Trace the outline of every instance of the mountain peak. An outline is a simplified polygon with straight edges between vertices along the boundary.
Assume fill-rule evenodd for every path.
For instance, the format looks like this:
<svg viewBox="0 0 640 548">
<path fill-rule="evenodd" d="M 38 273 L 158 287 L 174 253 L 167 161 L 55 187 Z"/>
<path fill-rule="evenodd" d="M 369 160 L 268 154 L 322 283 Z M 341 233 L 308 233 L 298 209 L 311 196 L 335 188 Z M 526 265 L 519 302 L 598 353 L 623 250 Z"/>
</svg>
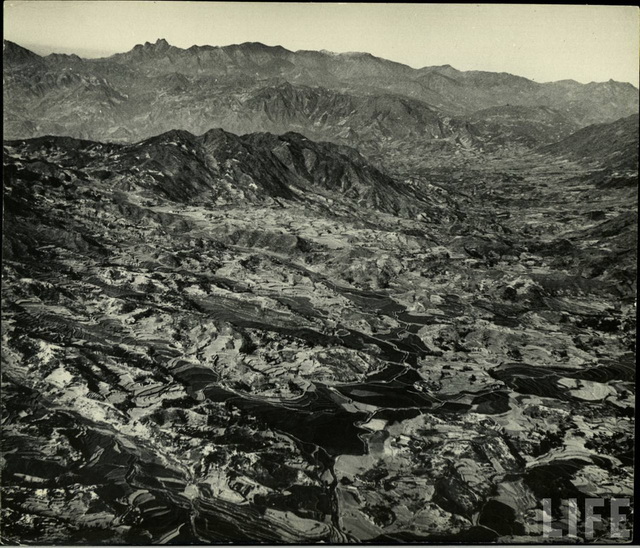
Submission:
<svg viewBox="0 0 640 548">
<path fill-rule="evenodd" d="M 159 49 L 163 50 L 168 48 L 171 47 L 169 43 L 164 39 L 157 39 L 155 43 L 147 42 L 142 46 L 146 49 Z"/>
<path fill-rule="evenodd" d="M 157 39 L 155 43 L 147 41 L 143 44 L 137 44 L 131 51 L 144 53 L 145 55 L 157 53 L 162 53 L 172 48 L 174 48 L 164 39 Z"/>
</svg>

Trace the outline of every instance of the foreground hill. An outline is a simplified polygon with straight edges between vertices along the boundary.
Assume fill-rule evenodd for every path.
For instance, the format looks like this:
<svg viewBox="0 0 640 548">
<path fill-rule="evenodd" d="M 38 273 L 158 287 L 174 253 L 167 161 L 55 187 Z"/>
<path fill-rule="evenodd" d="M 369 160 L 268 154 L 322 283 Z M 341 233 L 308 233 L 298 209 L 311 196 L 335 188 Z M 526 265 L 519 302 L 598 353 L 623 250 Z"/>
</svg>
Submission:
<svg viewBox="0 0 640 548">
<path fill-rule="evenodd" d="M 327 52 L 297 51 L 251 43 L 222 47 L 202 46 L 180 49 L 163 40 L 134 47 L 131 51 L 100 59 L 82 59 L 76 56 L 54 54 L 42 57 L 8 41 L 4 48 L 4 138 L 25 138 L 49 134 L 64 134 L 78 138 L 105 141 L 133 142 L 176 128 L 200 134 L 216 126 L 237 133 L 298 131 L 313 139 L 327 140 L 360 147 L 397 148 L 398 143 L 423 143 L 447 139 L 467 147 L 478 144 L 474 136 L 481 133 L 480 142 L 539 144 L 551 142 L 587 124 L 608 122 L 638 112 L 638 90 L 631 85 L 617 82 L 582 84 L 570 81 L 541 84 L 514 75 L 472 71 L 467 73 L 447 66 L 416 69 L 366 54 L 334 54 Z M 509 117 L 496 123 L 496 113 L 502 111 Z"/>
</svg>

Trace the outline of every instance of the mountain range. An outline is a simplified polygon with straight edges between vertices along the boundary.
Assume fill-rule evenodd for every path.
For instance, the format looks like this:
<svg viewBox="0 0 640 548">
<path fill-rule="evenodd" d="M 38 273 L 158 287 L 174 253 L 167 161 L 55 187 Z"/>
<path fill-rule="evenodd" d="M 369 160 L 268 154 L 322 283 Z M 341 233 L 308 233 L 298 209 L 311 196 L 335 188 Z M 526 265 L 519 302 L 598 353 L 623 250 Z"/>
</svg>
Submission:
<svg viewBox="0 0 640 548">
<path fill-rule="evenodd" d="M 638 90 L 629 83 L 613 82 L 582 84 L 569 80 L 542 84 L 512 74 L 457 70 L 449 65 L 418 69 L 363 53 L 336 54 L 323 51 L 295 51 L 253 43 L 219 47 L 197 45 L 184 50 L 162 40 L 135 46 L 131 51 L 99 59 L 83 59 L 75 55 L 55 54 L 40 56 L 12 42 L 4 41 L 4 138 L 11 139 L 63 134 L 82 139 L 115 142 L 134 142 L 177 128 L 199 135 L 215 127 L 238 134 L 258 132 L 284 133 L 292 130 L 313 139 L 354 146 L 369 155 L 383 155 L 408 144 L 413 152 L 422 154 L 424 147 L 439 149 L 446 142 L 458 147 L 492 149 L 517 146 L 532 147 L 553 143 L 588 125 L 609 122 L 638 112 Z"/>
</svg>

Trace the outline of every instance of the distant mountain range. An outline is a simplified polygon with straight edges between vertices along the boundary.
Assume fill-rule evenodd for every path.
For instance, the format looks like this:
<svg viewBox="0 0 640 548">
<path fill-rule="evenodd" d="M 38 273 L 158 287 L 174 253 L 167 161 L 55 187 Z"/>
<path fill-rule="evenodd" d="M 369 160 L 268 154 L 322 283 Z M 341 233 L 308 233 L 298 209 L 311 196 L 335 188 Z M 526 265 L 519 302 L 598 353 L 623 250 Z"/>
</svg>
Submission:
<svg viewBox="0 0 640 548">
<path fill-rule="evenodd" d="M 110 142 L 134 142 L 177 128 L 199 135 L 215 127 L 236 133 L 296 131 L 313 139 L 354 146 L 365 153 L 387 151 L 402 146 L 449 142 L 457 146 L 491 148 L 517 146 L 537 146 L 557 141 L 590 124 L 611 122 L 638 112 L 638 91 L 632 84 L 616 82 L 581 84 L 571 80 L 543 84 L 510 74 L 473 71 L 461 72 L 448 65 L 418 69 L 362 53 L 337 54 L 321 51 L 296 51 L 254 43 L 221 47 L 195 46 L 183 50 L 160 40 L 135 46 L 131 51 L 99 59 L 83 59 L 75 55 L 55 54 L 40 56 L 12 42 L 4 41 L 4 137 L 8 139 L 26 138 L 50 134 Z"/>
</svg>

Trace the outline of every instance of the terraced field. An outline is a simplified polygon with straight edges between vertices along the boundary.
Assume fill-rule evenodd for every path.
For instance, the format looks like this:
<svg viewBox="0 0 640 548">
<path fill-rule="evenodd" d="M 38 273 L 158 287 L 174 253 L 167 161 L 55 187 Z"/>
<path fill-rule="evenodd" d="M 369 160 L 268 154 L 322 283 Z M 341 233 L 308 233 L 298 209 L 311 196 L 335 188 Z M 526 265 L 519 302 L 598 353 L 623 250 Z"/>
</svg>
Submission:
<svg viewBox="0 0 640 548">
<path fill-rule="evenodd" d="M 434 165 L 409 174 L 396 164 L 390 201 L 318 188 L 301 194 L 299 178 L 286 179 L 289 191 L 262 197 L 229 195 L 217 203 L 156 190 L 158 165 L 115 164 L 136 148 L 120 151 L 53 140 L 50 146 L 37 139 L 5 143 L 5 211 L 3 275 L 3 422 L 2 537 L 24 543 L 137 543 L 429 541 L 482 540 L 535 543 L 541 539 L 542 500 L 633 495 L 637 173 L 601 171 L 531 153 L 525 156 L 496 155 L 462 169 Z M 175 159 L 170 139 L 153 145 Z M 228 171 L 251 190 L 251 179 Z M 606 520 L 598 538 L 609 535 Z"/>
</svg>

